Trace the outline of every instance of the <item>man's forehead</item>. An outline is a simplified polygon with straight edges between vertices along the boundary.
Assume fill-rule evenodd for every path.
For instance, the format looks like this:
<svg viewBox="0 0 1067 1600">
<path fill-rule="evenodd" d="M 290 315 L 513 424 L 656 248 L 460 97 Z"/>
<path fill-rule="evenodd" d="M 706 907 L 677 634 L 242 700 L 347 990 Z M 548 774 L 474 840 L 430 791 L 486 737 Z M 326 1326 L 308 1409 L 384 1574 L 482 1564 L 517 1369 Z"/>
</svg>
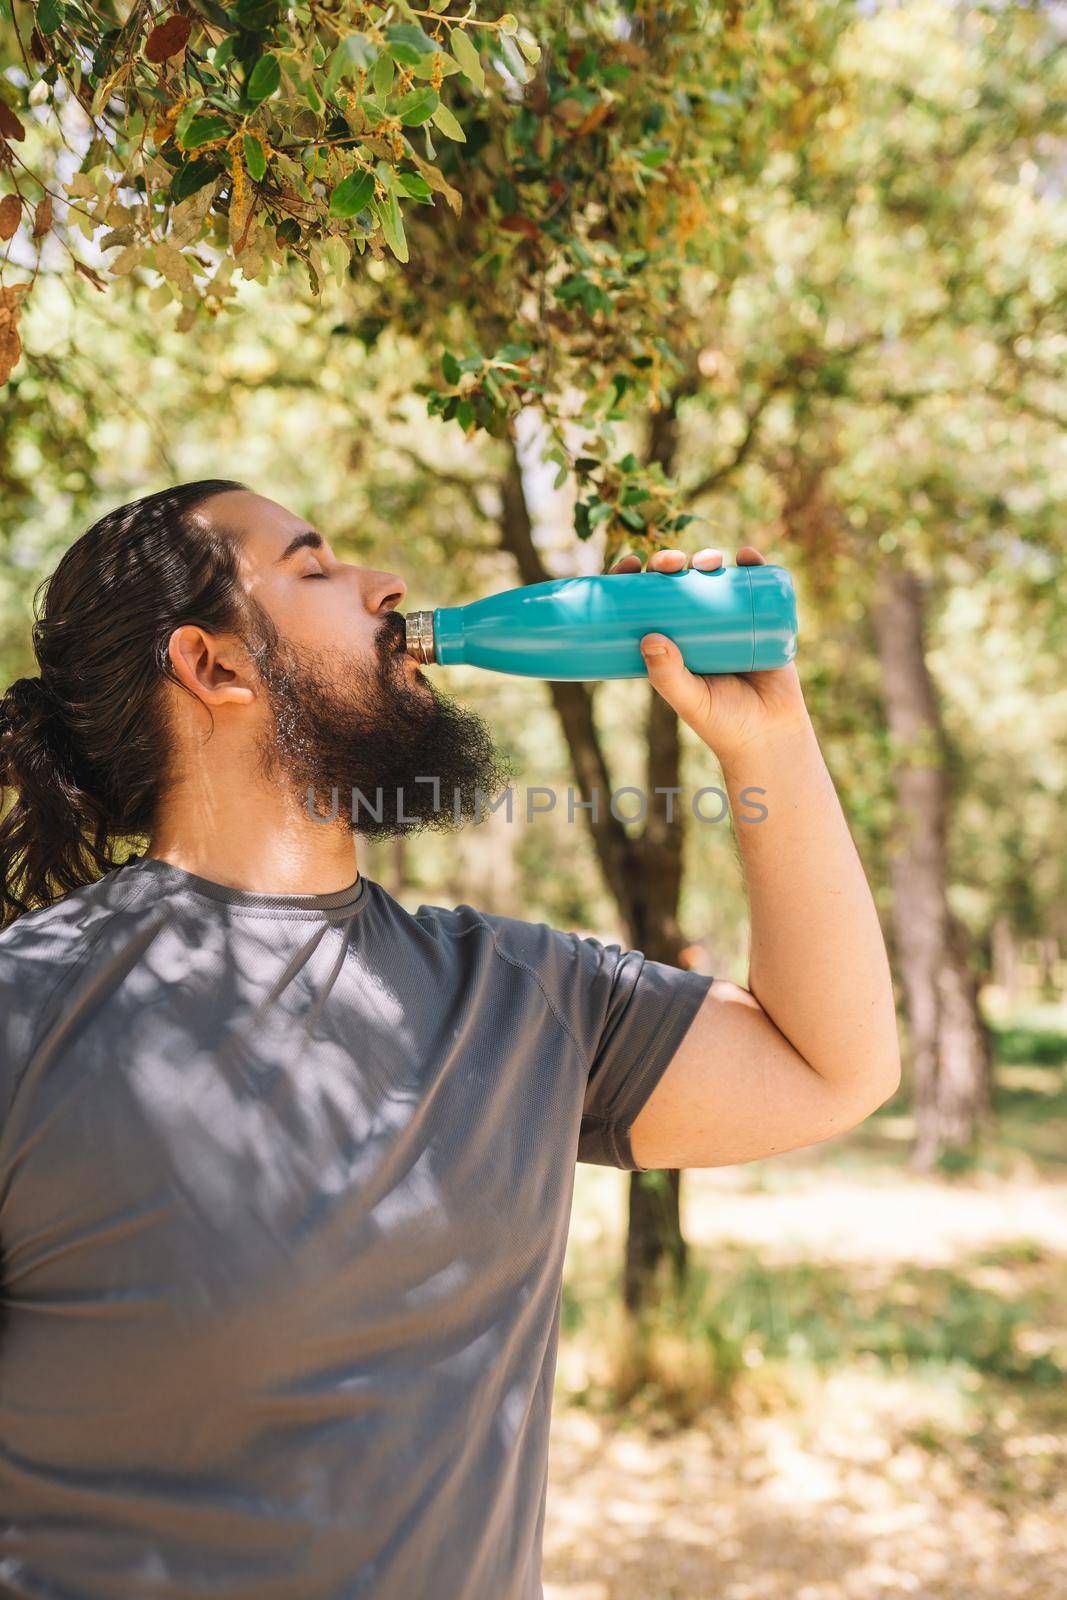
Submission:
<svg viewBox="0 0 1067 1600">
<path fill-rule="evenodd" d="M 269 563 L 277 559 L 295 535 L 308 526 L 306 520 L 273 500 L 249 491 L 235 491 L 219 493 L 203 506 L 204 511 L 210 517 L 215 518 L 240 540 L 245 558 L 254 563 Z"/>
</svg>

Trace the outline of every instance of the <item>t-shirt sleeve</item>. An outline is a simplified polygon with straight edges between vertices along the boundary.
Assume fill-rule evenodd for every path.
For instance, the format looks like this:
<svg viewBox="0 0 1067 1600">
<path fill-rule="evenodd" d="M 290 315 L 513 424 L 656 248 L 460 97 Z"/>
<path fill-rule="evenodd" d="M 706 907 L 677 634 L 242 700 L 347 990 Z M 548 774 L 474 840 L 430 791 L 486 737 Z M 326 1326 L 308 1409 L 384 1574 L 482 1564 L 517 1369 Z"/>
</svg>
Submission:
<svg viewBox="0 0 1067 1600">
<path fill-rule="evenodd" d="M 582 988 L 588 998 L 588 1074 L 578 1148 L 578 1161 L 642 1171 L 634 1158 L 630 1140 L 630 1128 L 675 1054 L 713 981 L 711 977 L 652 960 L 639 951 L 572 934 L 577 946 Z"/>
<path fill-rule="evenodd" d="M 671 1061 L 712 983 L 711 977 L 652 960 L 641 951 L 537 923 L 478 913 L 480 920 L 490 923 L 498 952 L 535 975 L 548 1004 L 576 1046 L 586 1074 L 577 1156 L 578 1161 L 639 1171 L 630 1142 L 630 1127 Z"/>
</svg>

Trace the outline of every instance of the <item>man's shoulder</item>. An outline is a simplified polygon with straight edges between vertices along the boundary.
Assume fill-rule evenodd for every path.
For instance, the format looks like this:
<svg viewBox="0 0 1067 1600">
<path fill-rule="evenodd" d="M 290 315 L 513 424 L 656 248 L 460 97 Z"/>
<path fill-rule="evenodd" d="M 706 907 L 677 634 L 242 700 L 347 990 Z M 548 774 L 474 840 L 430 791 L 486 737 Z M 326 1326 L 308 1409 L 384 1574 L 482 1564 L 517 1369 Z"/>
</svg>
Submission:
<svg viewBox="0 0 1067 1600">
<path fill-rule="evenodd" d="M 478 908 L 465 902 L 451 908 L 435 905 L 419 905 L 413 919 L 436 938 L 451 940 L 482 941 L 486 949 L 515 967 L 528 967 L 538 974 L 558 970 L 561 963 L 566 966 L 577 965 L 586 953 L 583 946 L 596 946 L 597 940 L 585 938 L 577 932 L 556 927 L 543 920 L 531 920 Z"/>
<path fill-rule="evenodd" d="M 23 914 L 0 933 L 0 983 L 32 986 L 54 982 L 65 968 L 80 959 L 102 929 L 129 900 L 130 883 L 121 880 L 120 870 L 116 870 L 93 882 L 70 892 L 49 905 Z"/>
</svg>

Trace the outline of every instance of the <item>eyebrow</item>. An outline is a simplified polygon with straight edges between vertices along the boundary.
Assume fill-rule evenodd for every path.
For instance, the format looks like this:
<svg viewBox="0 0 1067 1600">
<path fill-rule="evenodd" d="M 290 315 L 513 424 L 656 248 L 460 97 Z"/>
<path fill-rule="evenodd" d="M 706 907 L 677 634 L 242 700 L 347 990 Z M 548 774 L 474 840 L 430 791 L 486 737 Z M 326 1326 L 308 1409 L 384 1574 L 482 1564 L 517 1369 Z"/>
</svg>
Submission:
<svg viewBox="0 0 1067 1600">
<path fill-rule="evenodd" d="M 311 528 L 306 528 L 295 535 L 278 558 L 276 564 L 280 564 L 288 559 L 299 550 L 304 548 L 321 549 L 324 545 L 324 541 L 320 533 Z"/>
</svg>

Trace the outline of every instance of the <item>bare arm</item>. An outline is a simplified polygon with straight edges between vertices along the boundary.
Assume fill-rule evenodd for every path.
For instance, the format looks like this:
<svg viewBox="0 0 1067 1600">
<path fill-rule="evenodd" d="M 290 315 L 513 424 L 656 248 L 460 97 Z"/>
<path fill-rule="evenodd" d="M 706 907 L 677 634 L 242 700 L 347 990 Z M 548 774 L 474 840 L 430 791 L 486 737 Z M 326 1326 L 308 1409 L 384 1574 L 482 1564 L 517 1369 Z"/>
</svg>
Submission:
<svg viewBox="0 0 1067 1600">
<path fill-rule="evenodd" d="M 795 666 L 735 676 L 700 677 L 687 671 L 675 646 L 656 634 L 642 643 L 666 643 L 662 656 L 646 656 L 651 682 L 720 759 L 735 822 L 751 913 L 751 942 L 748 989 L 718 979 L 630 1133 L 635 1158 L 640 1166 L 714 1166 L 749 1160 L 831 1137 L 858 1123 L 895 1091 L 901 1074 L 891 974 L 871 892 L 809 717 Z M 748 788 L 766 791 L 755 798 L 768 814 L 759 822 L 742 820 L 754 814 L 742 797 Z M 651 564 L 669 568 L 682 553 L 662 552 Z M 759 553 L 746 546 L 738 560 L 761 561 Z"/>
<path fill-rule="evenodd" d="M 888 959 L 870 888 L 810 721 L 793 730 L 758 741 L 724 761 L 723 770 L 733 815 L 742 816 L 741 791 L 750 785 L 764 790 L 767 817 L 756 824 L 738 822 L 737 831 L 751 913 L 751 939 L 748 988 L 767 1014 L 814 1071 L 844 1097 L 859 1101 L 895 1088 L 900 1073 L 897 1031 Z"/>
</svg>

